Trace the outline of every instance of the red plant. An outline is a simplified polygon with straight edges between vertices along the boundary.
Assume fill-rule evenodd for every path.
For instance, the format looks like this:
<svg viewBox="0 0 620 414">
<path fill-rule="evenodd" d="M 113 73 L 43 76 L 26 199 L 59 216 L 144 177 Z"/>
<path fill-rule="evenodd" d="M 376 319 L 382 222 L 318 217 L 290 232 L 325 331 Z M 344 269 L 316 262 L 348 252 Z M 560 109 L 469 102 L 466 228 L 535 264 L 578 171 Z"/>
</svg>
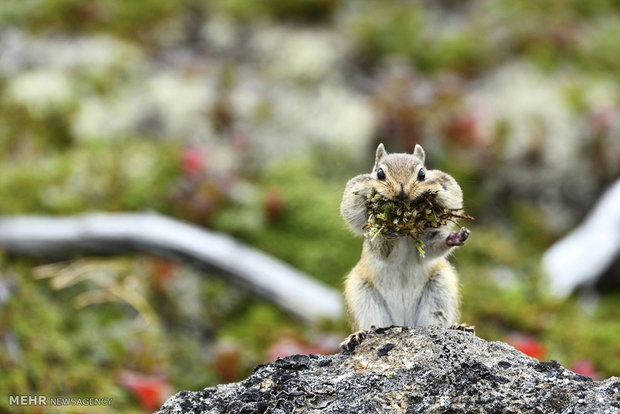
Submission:
<svg viewBox="0 0 620 414">
<path fill-rule="evenodd" d="M 472 110 L 469 110 L 455 115 L 448 119 L 443 129 L 446 136 L 452 143 L 462 148 L 469 148 L 475 146 L 479 140 L 479 121 L 480 123 L 479 115 Z"/>
<path fill-rule="evenodd" d="M 159 408 L 171 393 L 172 389 L 168 381 L 165 377 L 161 376 L 148 375 L 132 371 L 126 370 L 121 372 L 119 379 L 120 384 L 132 392 L 138 401 L 141 407 L 145 411 L 152 412 Z"/>
<path fill-rule="evenodd" d="M 289 335 L 285 335 L 276 340 L 267 350 L 266 362 L 270 362 L 274 361 L 278 358 L 296 354 L 321 354 L 325 355 L 330 354 L 338 350 L 339 344 L 339 337 L 332 335 L 328 335 L 322 336 L 312 343 L 309 343 L 301 339 Z"/>
<path fill-rule="evenodd" d="M 199 148 L 195 147 L 189 147 L 182 150 L 180 160 L 180 167 L 185 175 L 191 177 L 195 177 L 204 171 L 205 163 L 205 159 L 204 154 Z"/>
<path fill-rule="evenodd" d="M 223 382 L 227 383 L 238 380 L 241 366 L 242 351 L 235 343 L 223 343 L 218 345 L 214 351 L 214 356 L 213 367 Z"/>
<path fill-rule="evenodd" d="M 543 359 L 546 355 L 547 351 L 544 345 L 531 336 L 526 334 L 513 334 L 505 341 L 519 351 L 529 356 L 539 359 Z"/>
<path fill-rule="evenodd" d="M 153 256 L 147 258 L 146 263 L 149 270 L 153 278 L 155 288 L 160 291 L 164 291 L 168 282 L 176 276 L 176 264 L 174 261 L 159 257 Z"/>
<path fill-rule="evenodd" d="M 263 203 L 264 209 L 268 218 L 270 222 L 274 222 L 278 220 L 281 216 L 283 212 L 284 208 L 284 200 L 282 195 L 279 190 L 274 188 L 275 189 L 271 189 L 265 194 Z"/>
<path fill-rule="evenodd" d="M 590 360 L 583 358 L 577 360 L 571 365 L 569 369 L 574 372 L 578 374 L 587 376 L 595 379 L 599 377 L 599 375 L 596 371 L 594 365 Z"/>
</svg>

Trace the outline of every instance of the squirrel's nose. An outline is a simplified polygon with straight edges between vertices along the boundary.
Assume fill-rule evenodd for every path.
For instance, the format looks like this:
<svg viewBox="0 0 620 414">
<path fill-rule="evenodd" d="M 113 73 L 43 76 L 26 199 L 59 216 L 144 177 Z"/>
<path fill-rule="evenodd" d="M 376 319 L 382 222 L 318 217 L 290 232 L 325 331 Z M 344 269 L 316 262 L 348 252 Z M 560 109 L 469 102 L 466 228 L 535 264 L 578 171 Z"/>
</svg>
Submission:
<svg viewBox="0 0 620 414">
<path fill-rule="evenodd" d="M 405 201 L 409 198 L 407 193 L 405 192 L 403 183 L 399 186 L 401 187 L 399 192 L 396 194 L 396 198 L 399 200 Z"/>
</svg>

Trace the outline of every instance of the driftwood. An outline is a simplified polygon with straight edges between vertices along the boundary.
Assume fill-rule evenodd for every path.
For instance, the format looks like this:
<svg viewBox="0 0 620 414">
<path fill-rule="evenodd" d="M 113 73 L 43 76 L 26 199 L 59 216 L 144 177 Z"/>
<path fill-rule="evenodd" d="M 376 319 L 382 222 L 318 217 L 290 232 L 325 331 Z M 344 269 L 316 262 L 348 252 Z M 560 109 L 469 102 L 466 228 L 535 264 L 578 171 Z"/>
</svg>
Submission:
<svg viewBox="0 0 620 414">
<path fill-rule="evenodd" d="M 554 244 L 545 252 L 542 261 L 543 267 L 550 280 L 552 292 L 561 296 L 567 296 L 576 288 L 580 286 L 593 286 L 597 281 L 612 265 L 614 260 L 618 261 L 620 257 L 620 180 L 618 180 L 606 191 L 583 222 L 565 237 Z"/>
<path fill-rule="evenodd" d="M 83 254 L 108 255 L 139 251 L 176 259 L 181 259 L 201 268 L 214 269 L 242 283 L 255 293 L 273 302 L 294 316 L 307 322 L 315 322 L 323 318 L 338 319 L 342 316 L 343 307 L 340 293 L 290 266 L 266 254 L 245 245 L 227 235 L 217 233 L 154 213 L 93 213 L 66 217 L 26 216 L 0 218 L 0 248 L 10 254 L 61 259 Z"/>
</svg>

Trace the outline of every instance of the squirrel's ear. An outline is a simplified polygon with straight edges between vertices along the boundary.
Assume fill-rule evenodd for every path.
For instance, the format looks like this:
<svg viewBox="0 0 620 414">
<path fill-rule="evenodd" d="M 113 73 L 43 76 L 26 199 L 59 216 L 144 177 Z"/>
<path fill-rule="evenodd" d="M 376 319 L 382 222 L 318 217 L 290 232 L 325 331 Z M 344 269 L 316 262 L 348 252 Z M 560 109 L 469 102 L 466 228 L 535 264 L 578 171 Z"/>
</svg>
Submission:
<svg viewBox="0 0 620 414">
<path fill-rule="evenodd" d="M 415 156 L 419 159 L 421 160 L 422 164 L 424 164 L 425 160 L 425 153 L 422 147 L 418 144 L 416 144 L 413 154 Z"/>
<path fill-rule="evenodd" d="M 379 162 L 387 153 L 384 147 L 383 143 L 380 143 L 377 148 L 376 153 L 375 164 L 376 166 Z"/>
</svg>

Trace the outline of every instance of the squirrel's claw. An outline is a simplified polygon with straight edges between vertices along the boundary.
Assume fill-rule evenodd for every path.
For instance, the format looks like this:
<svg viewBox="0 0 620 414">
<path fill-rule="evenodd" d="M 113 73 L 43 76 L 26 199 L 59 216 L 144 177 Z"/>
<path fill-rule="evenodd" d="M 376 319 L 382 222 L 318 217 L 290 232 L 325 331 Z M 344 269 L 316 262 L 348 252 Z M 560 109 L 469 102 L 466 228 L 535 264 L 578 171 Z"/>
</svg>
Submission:
<svg viewBox="0 0 620 414">
<path fill-rule="evenodd" d="M 345 352 L 352 352 L 366 337 L 368 331 L 360 330 L 350 335 L 340 344 L 340 348 Z"/>
<path fill-rule="evenodd" d="M 468 325 L 464 324 L 460 324 L 458 325 L 453 325 L 449 327 L 449 329 L 467 332 L 475 335 L 475 326 Z"/>
<path fill-rule="evenodd" d="M 452 232 L 447 236 L 446 241 L 447 246 L 463 246 L 465 242 L 468 238 L 470 234 L 470 229 L 469 231 L 466 227 L 462 227 L 458 232 Z"/>
</svg>

